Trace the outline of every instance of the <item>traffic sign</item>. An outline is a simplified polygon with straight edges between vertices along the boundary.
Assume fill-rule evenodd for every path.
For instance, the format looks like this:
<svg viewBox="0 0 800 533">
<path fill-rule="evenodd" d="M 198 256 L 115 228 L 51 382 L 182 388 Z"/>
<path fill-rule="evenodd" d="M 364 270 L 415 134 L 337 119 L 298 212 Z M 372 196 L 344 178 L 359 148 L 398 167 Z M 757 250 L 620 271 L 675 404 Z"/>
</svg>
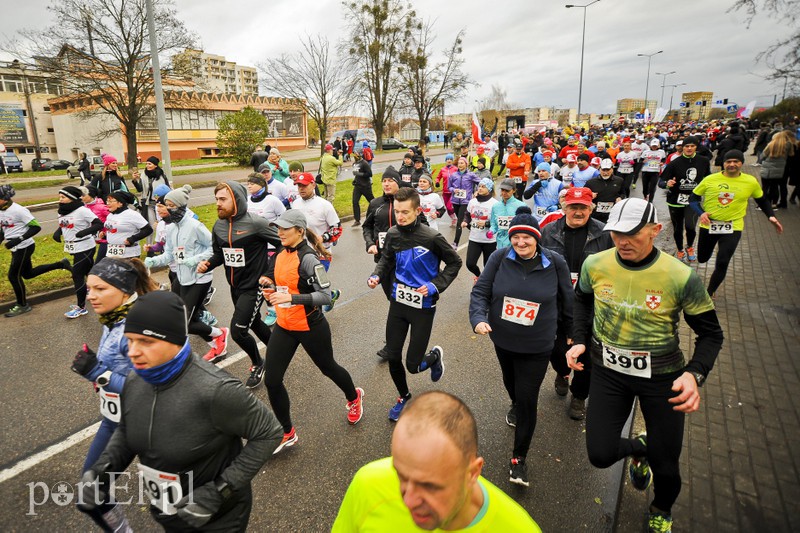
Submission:
<svg viewBox="0 0 800 533">
<path fill-rule="evenodd" d="M 703 105 L 703 101 L 696 101 L 695 104 L 697 106 L 701 106 Z"/>
<path fill-rule="evenodd" d="M 641 113 L 636 113 L 634 117 L 635 119 L 639 119 L 640 120 L 644 118 L 644 115 Z"/>
<path fill-rule="evenodd" d="M 736 112 L 738 109 L 738 105 L 736 104 L 731 104 L 726 107 L 727 112 L 729 113 Z"/>
<path fill-rule="evenodd" d="M 688 103 L 683 101 L 679 103 L 679 106 L 682 107 L 687 107 L 688 105 Z"/>
</svg>

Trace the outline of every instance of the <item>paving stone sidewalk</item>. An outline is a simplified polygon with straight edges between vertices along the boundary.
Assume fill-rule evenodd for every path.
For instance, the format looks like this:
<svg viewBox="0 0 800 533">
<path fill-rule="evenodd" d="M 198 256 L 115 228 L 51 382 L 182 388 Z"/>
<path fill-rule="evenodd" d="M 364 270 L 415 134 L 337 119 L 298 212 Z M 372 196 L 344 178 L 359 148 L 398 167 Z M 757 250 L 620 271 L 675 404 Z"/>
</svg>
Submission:
<svg viewBox="0 0 800 533">
<path fill-rule="evenodd" d="M 674 532 L 695 531 L 717 532 L 740 531 L 800 532 L 800 394 L 800 330 L 800 207 L 792 205 L 775 213 L 785 228 L 781 237 L 751 200 L 742 239 L 715 302 L 725 336 L 724 348 L 702 391 L 701 410 L 688 416 L 681 460 L 682 490 L 673 512 Z M 616 532 L 640 531 L 645 527 L 647 507 L 652 498 L 652 488 L 643 494 L 630 488 L 626 477 L 622 486 Z M 690 355 L 693 343 L 691 331 L 684 324 L 681 329 L 683 349 Z M 698 273 L 707 282 L 713 269 L 713 256 L 709 263 L 698 266 Z M 742 170 L 758 177 L 758 168 L 748 165 Z M 659 210 L 660 220 L 669 220 L 663 202 Z M 641 415 L 637 412 L 633 430 L 643 427 Z M 668 221 L 664 231 L 671 236 L 671 228 Z"/>
</svg>

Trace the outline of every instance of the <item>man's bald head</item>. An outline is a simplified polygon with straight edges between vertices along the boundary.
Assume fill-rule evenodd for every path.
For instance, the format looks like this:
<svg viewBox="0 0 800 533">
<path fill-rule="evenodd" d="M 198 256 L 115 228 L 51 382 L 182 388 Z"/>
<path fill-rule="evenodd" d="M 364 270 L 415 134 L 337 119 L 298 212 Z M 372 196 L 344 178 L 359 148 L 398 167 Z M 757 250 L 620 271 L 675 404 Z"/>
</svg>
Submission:
<svg viewBox="0 0 800 533">
<path fill-rule="evenodd" d="M 464 402 L 455 396 L 448 393 L 437 391 L 430 391 L 422 394 L 413 399 L 404 410 L 398 422 L 396 431 L 402 431 L 409 436 L 423 435 L 433 429 L 439 429 L 461 450 L 467 460 L 475 459 L 478 453 L 478 438 L 477 427 L 474 416 Z"/>
</svg>

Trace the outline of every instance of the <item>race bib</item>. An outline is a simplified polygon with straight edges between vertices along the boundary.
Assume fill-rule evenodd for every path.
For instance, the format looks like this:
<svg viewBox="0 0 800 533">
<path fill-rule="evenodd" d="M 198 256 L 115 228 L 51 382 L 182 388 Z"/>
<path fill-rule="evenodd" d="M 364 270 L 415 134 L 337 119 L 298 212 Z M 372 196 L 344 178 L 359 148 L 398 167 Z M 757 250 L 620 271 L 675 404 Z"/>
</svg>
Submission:
<svg viewBox="0 0 800 533">
<path fill-rule="evenodd" d="M 472 229 L 481 230 L 488 229 L 488 224 L 487 226 L 486 221 L 480 220 L 474 220 L 474 218 L 471 222 L 471 227 Z"/>
<path fill-rule="evenodd" d="M 177 261 L 182 261 L 186 258 L 185 247 L 181 246 L 177 247 L 173 250 L 173 258 Z"/>
<path fill-rule="evenodd" d="M 526 326 L 532 326 L 536 319 L 540 305 L 539 303 L 532 302 L 520 299 L 504 296 L 501 319 L 505 320 Z"/>
<path fill-rule="evenodd" d="M 545 217 L 548 213 L 547 207 L 535 206 L 535 213 L 534 213 L 536 217 L 541 218 Z"/>
<path fill-rule="evenodd" d="M 574 287 L 576 284 L 579 278 L 579 273 L 571 272 L 570 274 L 572 286 Z"/>
<path fill-rule="evenodd" d="M 633 172 L 633 167 L 628 165 L 622 166 L 624 165 L 620 165 L 619 169 L 618 167 L 618 172 L 621 174 L 628 174 Z"/>
<path fill-rule="evenodd" d="M 75 253 L 76 243 L 73 241 L 65 241 L 64 244 L 64 252 L 66 253 L 73 254 Z"/>
<path fill-rule="evenodd" d="M 731 221 L 722 221 L 712 220 L 709 229 L 709 234 L 733 234 L 733 225 Z"/>
<path fill-rule="evenodd" d="M 689 199 L 690 195 L 685 193 L 679 193 L 677 199 L 677 203 L 681 205 L 689 205 Z"/>
<path fill-rule="evenodd" d="M 570 185 L 573 182 L 572 175 L 570 174 L 562 177 L 562 183 L 566 186 Z"/>
<path fill-rule="evenodd" d="M 110 392 L 100 387 L 98 391 L 100 399 L 100 411 L 103 416 L 113 422 L 118 423 L 121 417 L 121 411 L 120 396 L 119 394 Z"/>
<path fill-rule="evenodd" d="M 112 257 L 124 257 L 126 248 L 126 246 L 122 244 L 107 244 L 107 250 L 106 255 Z"/>
<path fill-rule="evenodd" d="M 501 217 L 497 217 L 497 219 L 498 229 L 502 230 L 504 229 L 506 230 L 510 228 L 510 223 L 513 218 L 512 216 L 499 216 Z"/>
<path fill-rule="evenodd" d="M 514 180 L 515 184 L 521 184 L 523 181 L 521 177 L 514 177 Z"/>
<path fill-rule="evenodd" d="M 402 177 L 402 181 L 410 183 L 411 181 L 411 175 L 409 174 L 403 174 Z"/>
<path fill-rule="evenodd" d="M 167 515 L 173 515 L 177 513 L 175 505 L 179 500 L 183 498 L 183 494 L 179 476 L 175 474 L 160 471 L 144 465 L 139 464 L 139 469 L 142 475 L 144 489 L 150 499 L 151 504 Z"/>
<path fill-rule="evenodd" d="M 381 249 L 384 247 L 385 240 L 386 238 L 387 232 L 379 232 L 378 235 L 378 248 Z"/>
<path fill-rule="evenodd" d="M 460 199 L 466 199 L 467 193 L 468 192 L 464 189 L 454 189 L 453 194 L 454 197 Z"/>
<path fill-rule="evenodd" d="M 659 170 L 660 166 L 660 161 L 658 160 L 648 160 L 647 163 L 647 168 L 650 170 Z"/>
<path fill-rule="evenodd" d="M 417 292 L 413 289 L 398 282 L 395 293 L 397 302 L 413 308 L 422 309 L 423 295 Z"/>
<path fill-rule="evenodd" d="M 237 268 L 245 266 L 245 261 L 244 252 L 243 248 L 222 248 L 225 266 Z"/>
<path fill-rule="evenodd" d="M 596 212 L 601 213 L 610 213 L 615 203 L 611 202 L 597 202 Z"/>
<path fill-rule="evenodd" d="M 651 378 L 651 365 L 650 352 L 644 351 L 636 351 L 626 350 L 605 345 L 603 345 L 603 362 L 605 367 L 620 373 L 638 377 Z"/>
</svg>

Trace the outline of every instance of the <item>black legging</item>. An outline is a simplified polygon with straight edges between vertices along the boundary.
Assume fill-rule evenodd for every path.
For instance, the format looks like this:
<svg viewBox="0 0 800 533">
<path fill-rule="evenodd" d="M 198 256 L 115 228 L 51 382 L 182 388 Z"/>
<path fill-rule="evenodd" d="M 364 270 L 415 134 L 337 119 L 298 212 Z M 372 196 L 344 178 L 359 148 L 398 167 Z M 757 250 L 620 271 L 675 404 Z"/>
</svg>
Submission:
<svg viewBox="0 0 800 533">
<path fill-rule="evenodd" d="M 623 174 L 623 184 L 621 188 L 620 195 L 621 197 L 626 198 L 630 197 L 630 193 L 631 187 L 634 181 L 634 178 L 636 175 L 635 171 L 627 174 Z"/>
<path fill-rule="evenodd" d="M 588 404 L 586 420 L 586 442 L 589 460 L 596 468 L 608 468 L 621 459 L 630 456 L 640 457 L 645 454 L 645 449 L 638 440 L 621 437 L 622 431 L 637 397 L 646 424 L 647 436 L 646 456 L 653 473 L 654 485 L 654 497 L 652 505 L 661 511 L 669 513 L 681 489 L 679 464 L 684 428 L 684 414 L 675 410 L 667 400 L 677 395 L 672 389 L 673 381 L 683 372 L 655 375 L 648 379 L 624 375 L 598 365 L 594 367 L 590 388 L 591 400 Z"/>
<path fill-rule="evenodd" d="M 462 229 L 461 225 L 464 220 L 467 210 L 467 204 L 453 204 L 453 208 L 457 218 L 455 235 L 454 239 L 454 243 L 458 245 L 462 233 Z"/>
<path fill-rule="evenodd" d="M 32 266 L 31 258 L 35 250 L 35 243 L 29 246 L 15 251 L 11 253 L 11 261 L 9 266 L 8 277 L 14 291 L 18 306 L 23 306 L 27 305 L 26 289 L 23 279 L 31 279 L 51 271 L 64 268 L 64 265 L 60 262 L 42 265 L 35 267 Z"/>
<path fill-rule="evenodd" d="M 643 188 L 642 194 L 648 201 L 652 203 L 654 198 L 655 191 L 659 176 L 659 172 L 645 172 L 641 172 Z"/>
<path fill-rule="evenodd" d="M 476 276 L 480 276 L 481 271 L 477 264 L 479 258 L 483 255 L 483 262 L 484 268 L 490 256 L 496 249 L 496 242 L 486 243 L 477 242 L 470 240 L 468 244 L 466 259 L 466 268 Z"/>
<path fill-rule="evenodd" d="M 716 258 L 714 271 L 711 276 L 707 290 L 710 295 L 714 294 L 725 278 L 729 264 L 735 252 L 741 237 L 741 231 L 734 231 L 730 234 L 710 234 L 708 229 L 701 227 L 699 231 L 698 246 L 698 263 L 705 263 L 709 260 L 714 250 L 715 246 L 719 245 Z"/>
<path fill-rule="evenodd" d="M 781 187 L 781 179 L 762 179 L 762 187 L 765 197 L 769 200 L 772 205 L 777 205 L 780 195 Z M 784 195 L 784 200 L 786 197 Z"/>
<path fill-rule="evenodd" d="M 588 397 L 591 377 L 591 359 L 587 351 L 578 358 L 578 362 L 583 364 L 585 368 L 581 371 L 574 371 L 573 378 L 570 384 L 570 391 L 575 398 L 584 400 Z M 558 376 L 565 377 L 569 376 L 572 371 L 567 364 L 566 357 L 566 353 L 570 347 L 567 343 L 567 335 L 559 328 L 555 341 L 554 347 L 550 357 L 550 361 L 551 365 Z"/>
<path fill-rule="evenodd" d="M 503 383 L 512 402 L 516 407 L 517 421 L 515 431 L 513 457 L 526 458 L 530 446 L 537 421 L 538 399 L 540 388 L 548 367 L 550 352 L 524 354 L 505 350 L 495 345 L 496 354 L 501 368 Z"/>
<path fill-rule="evenodd" d="M 686 234 L 686 247 L 692 247 L 696 237 L 696 227 L 698 218 L 698 214 L 694 210 L 689 207 L 679 207 L 669 206 L 669 212 L 673 228 L 673 237 L 678 251 L 684 251 L 684 230 Z"/>
<path fill-rule="evenodd" d="M 231 296 L 234 303 L 234 310 L 231 318 L 230 327 L 231 338 L 246 352 L 254 366 L 260 366 L 264 363 L 255 340 L 248 330 L 252 330 L 266 346 L 269 342 L 271 333 L 270 329 L 260 318 L 260 309 L 263 302 L 263 296 L 257 288 L 246 291 L 240 291 L 232 287 Z"/>
<path fill-rule="evenodd" d="M 370 186 L 354 185 L 352 193 L 352 201 L 354 218 L 356 222 L 360 222 L 361 218 L 360 200 L 362 196 L 366 199 L 369 204 L 374 198 L 374 196 Z"/>
<path fill-rule="evenodd" d="M 386 325 L 386 349 L 390 374 L 400 396 L 405 397 L 409 394 L 406 373 L 406 369 L 413 374 L 420 372 L 422 364 L 427 368 L 434 362 L 428 349 L 436 308 L 430 308 L 416 309 L 391 300 Z M 402 350 L 410 327 L 411 335 L 406 355 L 405 369 L 402 362 Z"/>
<path fill-rule="evenodd" d="M 179 289 L 179 295 L 183 301 L 189 318 L 188 331 L 191 334 L 198 335 L 206 341 L 212 341 L 211 333 L 212 328 L 199 319 L 200 312 L 203 310 L 203 301 L 211 285 L 211 281 L 203 284 L 197 283 L 185 286 L 174 283 L 173 289 L 176 285 Z"/>
<path fill-rule="evenodd" d="M 285 433 L 290 432 L 293 426 L 290 413 L 290 400 L 283 379 L 287 369 L 299 345 L 303 347 L 313 362 L 325 376 L 332 380 L 344 393 L 348 402 L 355 400 L 358 396 L 349 372 L 334 360 L 330 326 L 324 318 L 315 324 L 307 331 L 289 331 L 276 324 L 268 345 L 265 366 L 265 384 L 270 402 L 276 417 L 283 427 Z"/>
<path fill-rule="evenodd" d="M 86 297 L 88 290 L 86 283 L 86 279 L 90 271 L 94 264 L 94 259 L 95 247 L 91 249 L 73 254 L 72 278 L 76 293 L 77 303 L 78 307 L 85 308 Z"/>
</svg>

